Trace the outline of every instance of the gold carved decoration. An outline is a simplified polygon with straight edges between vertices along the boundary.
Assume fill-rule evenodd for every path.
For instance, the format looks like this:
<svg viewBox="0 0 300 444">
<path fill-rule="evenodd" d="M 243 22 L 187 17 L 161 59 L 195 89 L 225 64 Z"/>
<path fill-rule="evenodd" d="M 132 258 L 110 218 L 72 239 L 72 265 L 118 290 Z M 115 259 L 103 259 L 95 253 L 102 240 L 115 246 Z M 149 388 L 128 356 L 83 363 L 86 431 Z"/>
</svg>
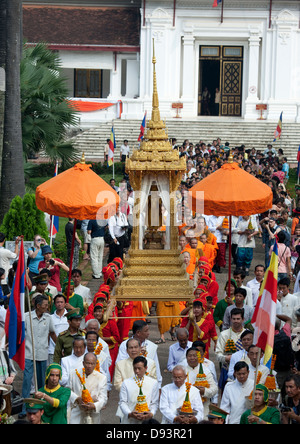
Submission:
<svg viewBox="0 0 300 444">
<path fill-rule="evenodd" d="M 166 127 L 160 116 L 155 66 L 156 62 L 153 45 L 153 90 L 151 119 L 147 123 L 144 139 L 141 143 L 139 148 L 134 150 L 130 158 L 126 159 L 125 169 L 129 176 L 130 182 L 137 196 L 142 187 L 143 179 L 148 175 L 155 177 L 162 174 L 168 178 L 170 199 L 170 249 L 159 249 L 158 244 L 160 240 L 149 223 L 147 233 L 152 236 L 147 249 L 139 249 L 139 229 L 140 209 L 138 196 L 135 201 L 133 218 L 134 222 L 130 248 L 127 256 L 124 260 L 124 268 L 120 279 L 114 289 L 114 299 L 119 300 L 158 301 L 193 300 L 193 283 L 186 272 L 178 246 L 178 228 L 174 225 L 175 217 L 175 203 L 174 194 L 181 182 L 182 176 L 186 171 L 186 161 L 184 157 L 179 158 L 179 152 L 170 145 Z"/>
</svg>

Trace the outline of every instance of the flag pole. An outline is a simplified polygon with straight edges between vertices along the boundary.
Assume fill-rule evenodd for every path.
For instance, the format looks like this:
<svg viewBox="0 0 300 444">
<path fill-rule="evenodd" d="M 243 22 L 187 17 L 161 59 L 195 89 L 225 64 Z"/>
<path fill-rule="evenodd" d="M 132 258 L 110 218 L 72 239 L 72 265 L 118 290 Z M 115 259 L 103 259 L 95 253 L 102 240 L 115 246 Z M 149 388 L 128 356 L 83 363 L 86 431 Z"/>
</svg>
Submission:
<svg viewBox="0 0 300 444">
<path fill-rule="evenodd" d="M 254 385 L 252 394 L 251 407 L 251 411 L 254 406 L 254 402 L 255 390 L 257 384 L 258 368 L 260 364 L 261 356 L 261 348 L 259 348 L 258 356 L 257 357 L 255 373 L 254 378 Z"/>
<path fill-rule="evenodd" d="M 31 311 L 31 303 L 29 294 L 29 290 L 26 283 L 25 287 L 25 291 L 28 302 L 28 309 L 30 324 L 31 335 L 32 347 L 32 356 L 33 364 L 34 376 L 34 380 L 35 392 L 39 391 L 38 390 L 37 377 L 36 365 L 35 354 L 35 345 L 34 338 L 33 327 Z"/>
</svg>

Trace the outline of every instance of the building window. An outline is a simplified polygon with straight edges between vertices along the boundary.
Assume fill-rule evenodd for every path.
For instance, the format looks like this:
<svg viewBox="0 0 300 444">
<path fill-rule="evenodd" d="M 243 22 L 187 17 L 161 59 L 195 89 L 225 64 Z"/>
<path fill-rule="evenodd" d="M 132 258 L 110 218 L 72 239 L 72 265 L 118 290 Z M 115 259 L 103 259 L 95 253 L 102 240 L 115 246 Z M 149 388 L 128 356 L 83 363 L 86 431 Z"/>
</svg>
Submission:
<svg viewBox="0 0 300 444">
<path fill-rule="evenodd" d="M 75 69 L 75 97 L 98 98 L 102 98 L 102 70 L 77 69 Z"/>
</svg>

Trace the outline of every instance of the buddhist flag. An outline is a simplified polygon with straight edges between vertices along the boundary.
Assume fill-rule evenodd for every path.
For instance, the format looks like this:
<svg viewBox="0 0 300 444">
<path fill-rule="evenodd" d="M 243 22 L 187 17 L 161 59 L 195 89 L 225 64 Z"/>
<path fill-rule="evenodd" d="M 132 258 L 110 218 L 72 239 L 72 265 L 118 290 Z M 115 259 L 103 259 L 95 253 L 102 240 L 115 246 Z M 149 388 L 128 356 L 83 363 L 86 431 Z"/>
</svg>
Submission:
<svg viewBox="0 0 300 444">
<path fill-rule="evenodd" d="M 146 123 L 146 117 L 147 113 L 146 111 L 140 128 L 140 134 L 138 138 L 138 140 L 139 142 L 143 140 L 144 134 Z"/>
<path fill-rule="evenodd" d="M 110 138 L 109 144 L 108 159 L 108 166 L 109 166 L 113 165 L 114 161 L 114 151 L 116 146 L 115 139 L 114 130 L 113 126 L 112 126 Z"/>
<path fill-rule="evenodd" d="M 264 365 L 270 367 L 273 349 L 275 328 L 276 313 L 277 295 L 278 262 L 278 246 L 276 240 L 275 242 L 271 256 L 270 264 L 265 274 L 251 322 L 254 328 L 254 334 L 253 343 L 255 344 L 264 351 Z"/>
<path fill-rule="evenodd" d="M 25 367 L 25 311 L 24 313 L 25 300 L 26 270 L 25 263 L 24 244 L 22 239 L 21 241 L 20 250 L 17 268 L 12 287 L 11 294 L 9 300 L 9 306 L 7 310 L 5 322 L 5 332 L 8 339 L 9 347 L 9 358 L 17 362 L 22 371 Z"/>
<path fill-rule="evenodd" d="M 274 142 L 280 139 L 282 130 L 282 116 L 283 112 L 281 112 L 280 117 L 278 122 L 277 127 L 274 133 L 274 138 L 273 142 Z"/>
<path fill-rule="evenodd" d="M 222 4 L 222 0 L 214 0 L 213 7 L 217 7 L 221 2 Z"/>
</svg>

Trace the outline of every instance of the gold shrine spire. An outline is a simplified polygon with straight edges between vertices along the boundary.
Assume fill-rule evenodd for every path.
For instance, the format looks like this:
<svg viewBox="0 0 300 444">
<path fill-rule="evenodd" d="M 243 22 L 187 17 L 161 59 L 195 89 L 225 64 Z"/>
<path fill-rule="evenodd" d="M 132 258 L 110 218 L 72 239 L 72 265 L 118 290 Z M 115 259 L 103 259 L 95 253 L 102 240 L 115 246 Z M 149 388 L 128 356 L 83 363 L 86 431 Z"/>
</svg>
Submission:
<svg viewBox="0 0 300 444">
<path fill-rule="evenodd" d="M 162 121 L 160 116 L 158 90 L 157 86 L 155 49 L 153 40 L 153 55 L 152 59 L 153 69 L 153 80 L 152 111 L 151 118 L 147 123 L 144 138 L 138 149 L 134 150 L 130 158 L 126 159 L 125 168 L 129 175 L 130 179 L 130 183 L 135 184 L 133 189 L 140 189 L 140 184 L 137 183 L 137 172 L 140 171 L 143 175 L 149 172 L 159 171 L 169 175 L 172 172 L 176 173 L 176 180 L 174 178 L 174 183 L 178 179 L 180 183 L 182 174 L 186 171 L 186 160 L 184 156 L 180 158 L 178 150 L 173 150 L 169 140 L 165 122 Z"/>
<path fill-rule="evenodd" d="M 160 122 L 159 100 L 158 95 L 157 87 L 156 68 L 155 69 L 156 62 L 155 52 L 154 37 L 153 39 L 153 56 L 152 60 L 153 68 L 153 87 L 152 108 L 152 118 L 151 120 L 156 122 Z"/>
</svg>

